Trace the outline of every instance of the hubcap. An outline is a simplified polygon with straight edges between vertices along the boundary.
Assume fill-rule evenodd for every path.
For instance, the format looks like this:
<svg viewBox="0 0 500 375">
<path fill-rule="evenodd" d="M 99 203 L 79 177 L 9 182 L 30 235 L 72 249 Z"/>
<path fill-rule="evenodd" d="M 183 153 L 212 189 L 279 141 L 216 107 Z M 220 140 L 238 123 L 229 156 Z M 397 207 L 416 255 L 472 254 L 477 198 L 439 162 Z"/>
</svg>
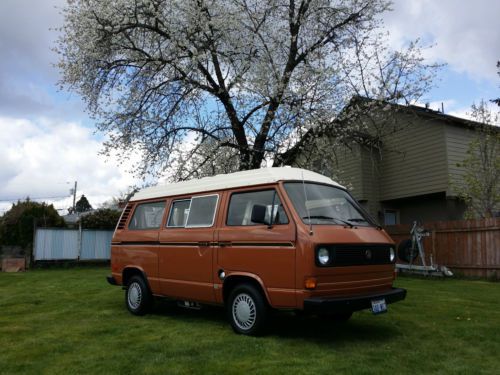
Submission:
<svg viewBox="0 0 500 375">
<path fill-rule="evenodd" d="M 252 328 L 255 323 L 256 319 L 256 308 L 255 304 L 253 300 L 249 295 L 245 294 L 240 294 L 233 300 L 232 311 L 233 319 L 235 323 L 240 329 L 244 330 L 248 330 Z"/>
<path fill-rule="evenodd" d="M 129 286 L 128 291 L 128 303 L 131 308 L 135 310 L 135 309 L 139 308 L 140 305 L 142 300 L 142 293 L 140 285 L 136 282 L 134 282 Z"/>
</svg>

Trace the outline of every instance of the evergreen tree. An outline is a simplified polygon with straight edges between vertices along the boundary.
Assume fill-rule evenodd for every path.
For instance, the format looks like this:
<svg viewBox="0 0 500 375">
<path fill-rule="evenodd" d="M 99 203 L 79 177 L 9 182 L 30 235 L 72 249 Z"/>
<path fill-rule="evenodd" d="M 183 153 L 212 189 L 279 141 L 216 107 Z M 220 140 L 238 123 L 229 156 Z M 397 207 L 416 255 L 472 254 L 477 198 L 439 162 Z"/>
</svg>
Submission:
<svg viewBox="0 0 500 375">
<path fill-rule="evenodd" d="M 75 209 L 77 213 L 79 213 L 86 212 L 92 210 L 92 207 L 89 202 L 85 195 L 82 195 L 80 199 L 76 202 L 76 206 Z"/>
</svg>

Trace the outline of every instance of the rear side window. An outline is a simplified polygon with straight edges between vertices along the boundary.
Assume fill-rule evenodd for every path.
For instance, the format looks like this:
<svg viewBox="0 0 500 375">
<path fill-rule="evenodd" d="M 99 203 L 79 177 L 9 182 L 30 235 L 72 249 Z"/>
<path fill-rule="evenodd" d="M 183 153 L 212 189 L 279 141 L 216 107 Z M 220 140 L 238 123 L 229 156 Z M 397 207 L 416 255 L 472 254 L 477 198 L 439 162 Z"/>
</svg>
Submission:
<svg viewBox="0 0 500 375">
<path fill-rule="evenodd" d="M 214 221 L 218 199 L 218 195 L 209 195 L 207 196 L 199 196 L 188 199 L 180 200 L 172 202 L 172 206 L 167 224 L 168 227 L 184 227 L 188 228 L 197 227 L 211 227 Z"/>
<path fill-rule="evenodd" d="M 273 212 L 273 224 L 288 224 L 288 218 L 285 212 L 276 190 L 270 190 L 258 191 L 232 194 L 230 201 L 227 220 L 227 225 L 232 226 L 245 226 L 258 225 L 251 221 L 252 212 L 254 205 L 266 206 L 266 221 L 270 222 L 271 212 Z"/>
<path fill-rule="evenodd" d="M 128 228 L 132 230 L 151 229 L 159 229 L 161 224 L 165 208 L 165 202 L 154 202 L 152 203 L 147 203 L 139 204 L 136 208 L 133 216 L 129 224 Z"/>
</svg>

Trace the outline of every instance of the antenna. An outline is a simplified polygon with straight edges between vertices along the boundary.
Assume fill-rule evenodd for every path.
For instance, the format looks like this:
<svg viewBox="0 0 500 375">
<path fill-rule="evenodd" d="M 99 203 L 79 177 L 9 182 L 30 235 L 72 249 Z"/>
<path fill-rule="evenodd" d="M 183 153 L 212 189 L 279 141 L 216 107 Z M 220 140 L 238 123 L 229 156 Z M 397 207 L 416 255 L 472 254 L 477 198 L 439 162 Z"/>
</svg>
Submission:
<svg viewBox="0 0 500 375">
<path fill-rule="evenodd" d="M 305 200 L 304 204 L 305 204 L 306 211 L 308 216 L 309 224 L 309 234 L 312 235 L 313 235 L 312 225 L 311 220 L 309 209 L 308 210 L 307 203 L 308 199 L 307 198 L 307 194 L 305 186 L 304 176 L 303 175 L 303 171 L 301 172 L 302 176 L 302 181 L 304 193 Z"/>
</svg>

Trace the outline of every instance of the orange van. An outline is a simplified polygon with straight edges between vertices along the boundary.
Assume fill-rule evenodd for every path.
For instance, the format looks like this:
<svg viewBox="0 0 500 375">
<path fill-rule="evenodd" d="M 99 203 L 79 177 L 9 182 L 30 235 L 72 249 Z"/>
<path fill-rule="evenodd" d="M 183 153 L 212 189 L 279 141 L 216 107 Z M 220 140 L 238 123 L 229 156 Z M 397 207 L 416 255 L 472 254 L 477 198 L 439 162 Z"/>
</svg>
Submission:
<svg viewBox="0 0 500 375">
<path fill-rule="evenodd" d="M 111 251 L 111 275 L 107 277 L 109 284 L 124 286 L 125 302 L 129 312 L 138 315 L 146 314 L 155 297 L 168 297 L 188 307 L 197 307 L 203 304 L 226 305 L 228 318 L 237 333 L 256 335 L 264 328 L 270 309 L 291 309 L 323 315 L 339 320 L 348 320 L 355 310 L 370 309 L 375 313 L 386 312 L 387 304 L 405 299 L 406 290 L 392 287 L 395 276 L 395 245 L 385 231 L 377 225 L 344 188 L 329 178 L 307 170 L 285 167 L 253 170 L 146 188 L 136 193 L 123 211 L 112 240 Z"/>
</svg>

